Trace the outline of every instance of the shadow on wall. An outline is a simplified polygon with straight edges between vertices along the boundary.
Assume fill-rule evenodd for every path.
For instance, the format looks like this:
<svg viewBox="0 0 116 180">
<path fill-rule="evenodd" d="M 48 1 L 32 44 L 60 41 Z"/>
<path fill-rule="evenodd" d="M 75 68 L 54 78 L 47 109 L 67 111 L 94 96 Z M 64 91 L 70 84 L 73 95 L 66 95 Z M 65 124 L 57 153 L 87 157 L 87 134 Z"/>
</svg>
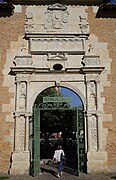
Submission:
<svg viewBox="0 0 116 180">
<path fill-rule="evenodd" d="M 107 3 L 109 4 L 104 4 L 100 5 L 100 6 L 96 15 L 96 18 L 116 18 L 116 4 L 111 4 Z"/>
<path fill-rule="evenodd" d="M 10 157 L 10 162 L 8 172 L 8 174 L 11 174 L 12 162 L 13 162 L 12 155 L 13 157 L 13 152 L 11 152 Z"/>
<path fill-rule="evenodd" d="M 14 11 L 14 7 L 15 8 L 13 4 L 10 2 L 2 2 L 4 3 L 0 3 L 0 17 L 4 17 L 13 15 Z"/>
</svg>

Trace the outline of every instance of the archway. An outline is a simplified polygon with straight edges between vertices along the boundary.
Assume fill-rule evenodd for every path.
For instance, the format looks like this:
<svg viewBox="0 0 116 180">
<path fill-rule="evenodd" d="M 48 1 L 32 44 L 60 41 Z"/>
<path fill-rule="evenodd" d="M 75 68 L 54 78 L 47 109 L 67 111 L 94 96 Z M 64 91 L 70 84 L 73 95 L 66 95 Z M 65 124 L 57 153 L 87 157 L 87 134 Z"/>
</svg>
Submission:
<svg viewBox="0 0 116 180">
<path fill-rule="evenodd" d="M 62 144 L 67 158 L 66 163 L 65 170 L 72 173 L 73 172 L 78 175 L 80 171 L 85 172 L 86 172 L 85 143 L 85 136 L 84 113 L 84 109 L 82 101 L 78 95 L 74 92 L 64 87 L 52 87 L 45 90 L 38 95 L 34 104 L 33 119 L 33 132 L 32 155 L 32 163 L 33 171 L 34 175 L 38 175 L 40 172 L 40 161 L 44 160 L 48 160 L 52 158 L 55 149 L 57 144 Z"/>
</svg>

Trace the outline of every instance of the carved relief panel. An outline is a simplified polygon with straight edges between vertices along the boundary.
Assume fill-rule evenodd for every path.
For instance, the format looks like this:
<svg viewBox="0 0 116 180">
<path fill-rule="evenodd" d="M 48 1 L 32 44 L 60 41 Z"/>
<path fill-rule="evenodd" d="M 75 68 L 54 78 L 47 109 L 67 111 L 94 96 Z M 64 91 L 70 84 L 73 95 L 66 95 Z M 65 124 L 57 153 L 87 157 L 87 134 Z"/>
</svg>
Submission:
<svg viewBox="0 0 116 180">
<path fill-rule="evenodd" d="M 98 134 L 97 130 L 98 132 L 97 125 L 97 117 L 94 115 L 92 115 L 91 118 L 91 131 L 92 141 L 92 145 L 93 149 L 97 151 L 98 145 Z"/>
<path fill-rule="evenodd" d="M 67 11 L 67 7 L 61 4 L 57 3 L 55 4 L 54 4 L 48 7 L 48 8 L 45 14 L 46 14 L 45 27 L 45 29 L 49 30 L 48 31 L 52 29 L 62 29 L 66 22 L 67 24 L 68 20 L 69 12 Z"/>
<path fill-rule="evenodd" d="M 49 38 L 30 38 L 30 52 L 33 54 L 44 54 L 50 52 L 68 52 L 68 54 L 84 54 L 83 39 L 77 38 L 72 37 L 74 38 L 51 38 L 47 37 Z"/>
<path fill-rule="evenodd" d="M 53 34 L 56 32 L 70 33 L 77 34 L 82 34 L 89 35 L 89 28 L 86 15 L 85 8 L 81 9 L 81 7 L 77 6 L 73 7 L 69 5 L 64 5 L 59 3 L 55 3 L 55 4 L 43 6 L 32 6 L 28 7 L 26 14 L 25 31 L 27 34 L 28 36 L 30 32 L 31 33 L 41 33 L 52 32 Z M 84 11 L 83 12 L 83 13 L 80 12 Z"/>
<path fill-rule="evenodd" d="M 96 105 L 97 101 L 97 98 L 96 85 L 95 81 L 91 81 L 89 85 L 89 89 L 90 95 L 89 104 L 90 110 L 96 110 L 96 109 L 97 103 Z"/>
<path fill-rule="evenodd" d="M 24 151 L 25 147 L 25 120 L 24 116 L 20 116 L 19 123 L 19 147 L 20 151 Z"/>
<path fill-rule="evenodd" d="M 20 86 L 19 89 L 20 87 L 19 98 L 19 108 L 21 111 L 25 111 L 26 109 L 26 99 L 27 89 L 26 82 L 21 82 L 19 86 Z"/>
</svg>

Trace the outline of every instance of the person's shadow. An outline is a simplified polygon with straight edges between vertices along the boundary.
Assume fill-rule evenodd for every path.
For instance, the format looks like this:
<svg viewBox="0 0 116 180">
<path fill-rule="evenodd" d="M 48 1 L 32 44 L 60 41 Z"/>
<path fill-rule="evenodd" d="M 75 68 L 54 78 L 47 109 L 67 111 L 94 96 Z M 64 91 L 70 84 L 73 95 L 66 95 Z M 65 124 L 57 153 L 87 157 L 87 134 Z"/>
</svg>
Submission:
<svg viewBox="0 0 116 180">
<path fill-rule="evenodd" d="M 48 169 L 42 167 L 41 170 L 42 173 L 46 172 L 47 173 L 51 174 L 56 177 L 56 172 L 52 170 Z"/>
</svg>

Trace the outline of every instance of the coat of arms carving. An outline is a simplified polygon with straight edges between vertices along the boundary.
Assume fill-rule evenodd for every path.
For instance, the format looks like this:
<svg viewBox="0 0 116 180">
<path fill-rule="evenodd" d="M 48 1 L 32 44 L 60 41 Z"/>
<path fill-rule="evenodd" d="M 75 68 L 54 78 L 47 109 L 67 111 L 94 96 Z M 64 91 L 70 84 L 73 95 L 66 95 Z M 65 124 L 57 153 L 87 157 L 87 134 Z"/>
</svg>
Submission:
<svg viewBox="0 0 116 180">
<path fill-rule="evenodd" d="M 58 29 L 62 29 L 65 23 L 69 22 L 68 21 L 69 12 L 67 11 L 67 7 L 61 4 L 57 3 L 56 2 L 55 4 L 48 6 L 48 8 L 45 14 L 46 14 L 45 25 L 45 29 L 50 30 L 55 29 L 53 30 L 57 29 L 56 30 Z"/>
</svg>

